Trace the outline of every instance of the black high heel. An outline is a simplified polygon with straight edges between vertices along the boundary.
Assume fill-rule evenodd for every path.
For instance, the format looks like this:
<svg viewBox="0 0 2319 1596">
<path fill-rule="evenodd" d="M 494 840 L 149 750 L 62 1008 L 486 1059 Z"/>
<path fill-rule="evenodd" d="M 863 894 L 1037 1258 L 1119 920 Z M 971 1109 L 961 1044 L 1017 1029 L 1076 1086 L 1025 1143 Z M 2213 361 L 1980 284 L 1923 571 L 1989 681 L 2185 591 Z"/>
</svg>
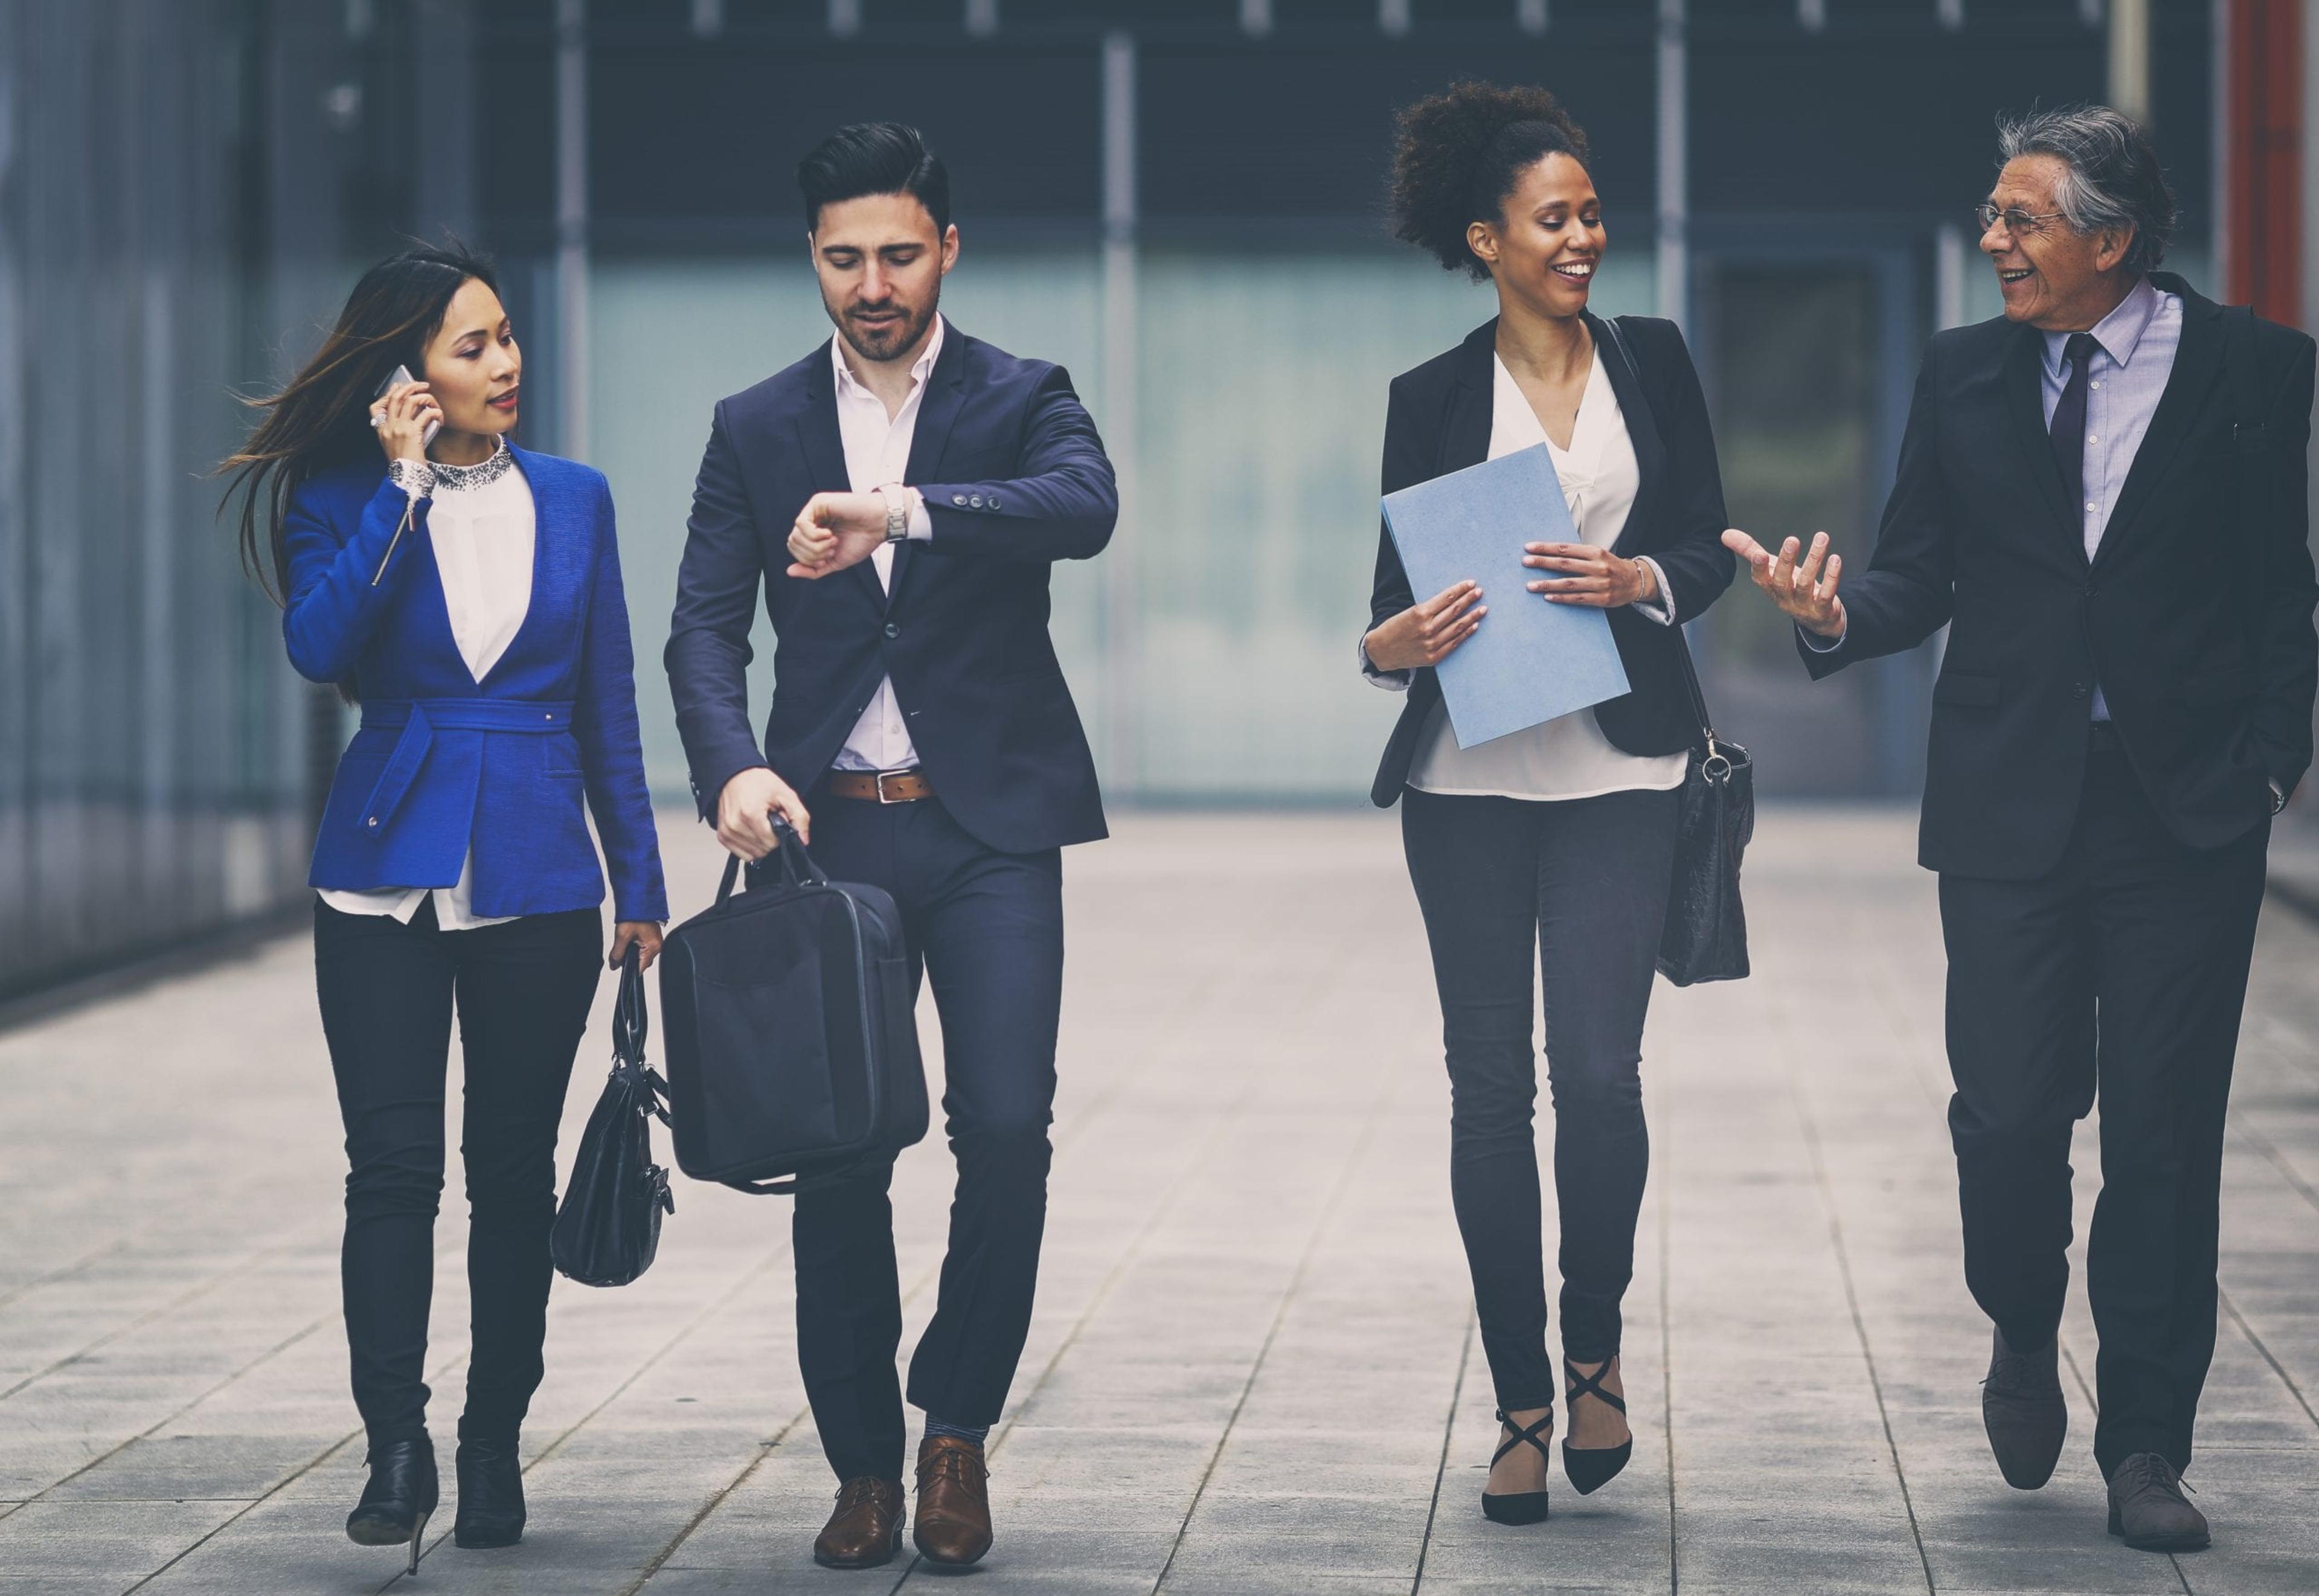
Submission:
<svg viewBox="0 0 2319 1596">
<path fill-rule="evenodd" d="M 1582 1495 L 1593 1492 L 1621 1472 L 1632 1457 L 1632 1438 L 1611 1447 L 1577 1448 L 1566 1438 L 1562 1447 L 1565 1472 L 1574 1488 Z M 1628 1408 L 1622 1397 L 1603 1389 L 1601 1383 L 1610 1371 L 1614 1359 L 1606 1359 L 1593 1375 L 1584 1375 L 1566 1357 L 1566 1405 L 1575 1413 L 1576 1402 L 1581 1395 L 1593 1395 L 1624 1415 Z"/>
<path fill-rule="evenodd" d="M 521 1540 L 527 1516 L 523 1496 L 520 1461 L 516 1447 L 482 1439 L 462 1440 L 454 1457 L 459 1498 L 454 1529 L 454 1543 L 462 1548 L 475 1549 L 511 1546 Z"/>
<path fill-rule="evenodd" d="M 1481 1498 L 1484 1516 L 1492 1521 L 1510 1525 L 1525 1525 L 1545 1521 L 1549 1516 L 1548 1492 L 1542 1489 L 1536 1492 L 1493 1494 L 1484 1490 Z M 1542 1429 L 1550 1432 L 1554 1416 L 1550 1407 L 1543 1416 L 1527 1427 L 1518 1426 L 1504 1410 L 1497 1410 L 1496 1416 L 1502 1425 L 1515 1432 L 1512 1438 L 1502 1442 L 1493 1456 L 1492 1465 L 1525 1442 L 1533 1447 L 1550 1463 L 1551 1455 L 1538 1433 Z"/>
<path fill-rule="evenodd" d="M 347 1535 L 356 1544 L 375 1546 L 409 1544 L 408 1573 L 416 1576 L 425 1525 L 438 1503 L 439 1483 L 432 1442 L 419 1438 L 372 1447 L 367 1456 L 369 1477 L 356 1507 L 346 1520 Z"/>
</svg>

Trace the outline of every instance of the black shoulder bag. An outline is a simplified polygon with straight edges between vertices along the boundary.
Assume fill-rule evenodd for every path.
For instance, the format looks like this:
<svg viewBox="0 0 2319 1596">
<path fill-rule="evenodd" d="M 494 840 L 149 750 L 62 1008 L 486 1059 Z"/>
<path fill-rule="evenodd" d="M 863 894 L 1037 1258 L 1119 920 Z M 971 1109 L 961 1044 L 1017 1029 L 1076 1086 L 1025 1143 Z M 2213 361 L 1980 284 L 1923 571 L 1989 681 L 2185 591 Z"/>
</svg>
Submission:
<svg viewBox="0 0 2319 1596">
<path fill-rule="evenodd" d="M 1678 623 L 1673 631 L 1701 741 L 1692 748 L 1680 795 L 1680 820 L 1669 901 L 1656 963 L 1659 970 L 1675 986 L 1746 978 L 1750 970 L 1739 879 L 1744 852 L 1752 836 L 1755 813 L 1752 761 L 1745 747 L 1719 738 L 1713 728 L 1686 637 Z M 1639 368 L 1632 358 L 1615 319 L 1601 322 L 1632 374 L 1647 419 L 1648 403 Z"/>
<path fill-rule="evenodd" d="M 654 1259 L 663 1213 L 674 1212 L 667 1170 L 652 1161 L 650 1120 L 669 1118 L 662 1103 L 666 1083 L 645 1063 L 645 1046 L 649 1026 L 639 954 L 632 943 L 624 958 L 614 1021 L 615 1058 L 609 1079 L 586 1126 L 550 1236 L 551 1257 L 557 1270 L 582 1284 L 606 1287 L 628 1284 L 641 1276 Z"/>
</svg>

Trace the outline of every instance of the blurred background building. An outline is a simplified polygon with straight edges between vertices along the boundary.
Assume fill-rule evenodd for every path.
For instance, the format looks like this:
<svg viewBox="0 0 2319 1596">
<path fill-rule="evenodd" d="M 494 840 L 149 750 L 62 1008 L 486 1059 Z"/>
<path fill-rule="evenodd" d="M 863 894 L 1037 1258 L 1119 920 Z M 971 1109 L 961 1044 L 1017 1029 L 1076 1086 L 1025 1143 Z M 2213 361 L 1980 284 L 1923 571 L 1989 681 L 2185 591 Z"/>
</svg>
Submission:
<svg viewBox="0 0 2319 1596">
<path fill-rule="evenodd" d="M 970 332 L 1069 366 L 1123 469 L 1128 509 L 1105 557 L 1057 573 L 1057 636 L 1114 798 L 1146 802 L 1356 802 L 1394 706 L 1358 680 L 1349 650 L 1366 615 L 1385 382 L 1491 314 L 1490 297 L 1386 239 L 1382 198 L 1394 107 L 1467 74 L 1551 86 L 1591 131 L 1611 244 L 1596 307 L 1682 320 L 1711 396 L 1733 519 L 1762 536 L 1827 529 L 1854 559 L 1869 551 L 1923 338 L 1997 308 L 1968 213 L 1987 185 L 1997 113 L 2102 97 L 2150 119 L 2185 212 L 2170 265 L 2203 289 L 2298 324 L 2318 305 L 2319 23 L 2278 0 L 0 0 L 0 895 L 16 928 L 0 996 L 298 907 L 311 815 L 346 726 L 335 702 L 287 672 L 271 606 L 243 582 L 206 473 L 248 422 L 235 395 L 264 391 L 311 350 L 354 275 L 406 238 L 455 232 L 497 253 L 527 360 L 525 442 L 600 465 L 618 497 L 653 781 L 673 798 L 685 782 L 658 660 L 693 475 L 714 401 L 790 363 L 827 335 L 805 256 L 793 163 L 830 126 L 876 116 L 915 122 L 951 159 L 964 252 L 944 306 Z M 1900 799 L 1917 788 L 1936 647 L 1809 689 L 1767 606 L 1721 605 L 1693 629 L 1725 727 L 1755 749 L 1767 791 Z"/>
</svg>

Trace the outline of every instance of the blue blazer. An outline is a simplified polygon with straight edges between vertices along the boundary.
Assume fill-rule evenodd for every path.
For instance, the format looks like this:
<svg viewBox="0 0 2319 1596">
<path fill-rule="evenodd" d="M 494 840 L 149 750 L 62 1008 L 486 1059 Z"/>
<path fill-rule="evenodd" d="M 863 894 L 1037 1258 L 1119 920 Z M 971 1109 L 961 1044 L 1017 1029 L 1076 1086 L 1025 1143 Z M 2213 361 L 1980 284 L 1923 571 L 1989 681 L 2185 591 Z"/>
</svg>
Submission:
<svg viewBox="0 0 2319 1596">
<path fill-rule="evenodd" d="M 867 562 L 820 582 L 789 578 L 786 541 L 798 512 L 815 491 L 849 488 L 828 342 L 777 375 L 719 403 L 698 478 L 665 661 L 698 804 L 712 820 L 725 783 L 740 769 L 768 765 L 809 799 L 883 679 L 890 679 L 923 768 L 944 807 L 970 835 L 1001 852 L 1034 852 L 1105 835 L 1096 769 L 1048 632 L 1051 564 L 1096 555 L 1112 537 L 1119 505 L 1114 473 L 1095 428 L 1061 367 L 1013 356 L 951 326 L 927 384 L 904 479 L 923 491 L 934 537 L 897 546 L 888 590 Z M 761 744 L 745 708 L 749 635 L 760 591 L 777 637 L 772 699 Z"/>
<path fill-rule="evenodd" d="M 362 725 L 338 762 L 316 843 L 309 884 L 329 890 L 455 886 L 472 845 L 474 909 L 486 917 L 558 912 L 600 905 L 606 885 L 582 806 L 593 815 L 609 870 L 617 920 L 664 920 L 669 913 L 640 748 L 629 635 L 609 487 L 600 473 L 575 462 L 511 449 L 535 498 L 537 534 L 531 602 L 519 631 L 481 683 L 472 676 L 454 641 L 422 500 L 398 539 L 407 500 L 377 461 L 320 474 L 300 487 L 284 522 L 289 580 L 284 627 L 290 663 L 307 679 L 349 686 L 363 701 Z"/>
</svg>

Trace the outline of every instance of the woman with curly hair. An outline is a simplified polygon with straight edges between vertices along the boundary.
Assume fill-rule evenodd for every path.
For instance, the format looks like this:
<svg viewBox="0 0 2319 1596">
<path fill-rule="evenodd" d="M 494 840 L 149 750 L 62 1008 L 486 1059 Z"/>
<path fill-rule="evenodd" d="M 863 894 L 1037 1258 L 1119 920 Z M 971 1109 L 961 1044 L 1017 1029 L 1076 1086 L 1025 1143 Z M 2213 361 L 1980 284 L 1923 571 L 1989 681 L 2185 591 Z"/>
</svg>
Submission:
<svg viewBox="0 0 2319 1596">
<path fill-rule="evenodd" d="M 1393 380 L 1382 464 L 1385 492 L 1543 443 L 1548 446 L 1579 540 L 1510 543 L 1504 564 L 1420 599 L 1388 536 L 1381 536 L 1361 669 L 1376 684 L 1408 694 L 1373 786 L 1377 807 L 1401 802 L 1405 853 L 1432 951 L 1452 1092 L 1451 1186 L 1502 1428 L 1482 1505 L 1496 1522 L 1545 1519 L 1556 1374 L 1547 1354 L 1540 1188 L 1534 1139 L 1533 947 L 1542 969 L 1558 1203 L 1563 1347 L 1570 1412 L 1563 1466 L 1582 1494 L 1619 1474 L 1632 1452 L 1617 1359 L 1648 1148 L 1639 1078 L 1640 1043 L 1671 884 L 1679 790 L 1699 728 L 1687 688 L 1681 623 L 1701 614 L 1733 580 L 1719 473 L 1702 392 L 1677 326 L 1645 317 L 1606 323 L 1586 309 L 1607 243 L 1584 135 L 1547 90 L 1464 82 L 1400 113 L 1392 189 L 1395 235 L 1496 289 L 1500 313 L 1455 347 Z M 1433 668 L 1485 623 L 1487 590 L 1505 602 L 1573 604 L 1604 609 L 1631 688 L 1625 696 L 1464 749 L 1452 735 Z"/>
</svg>

